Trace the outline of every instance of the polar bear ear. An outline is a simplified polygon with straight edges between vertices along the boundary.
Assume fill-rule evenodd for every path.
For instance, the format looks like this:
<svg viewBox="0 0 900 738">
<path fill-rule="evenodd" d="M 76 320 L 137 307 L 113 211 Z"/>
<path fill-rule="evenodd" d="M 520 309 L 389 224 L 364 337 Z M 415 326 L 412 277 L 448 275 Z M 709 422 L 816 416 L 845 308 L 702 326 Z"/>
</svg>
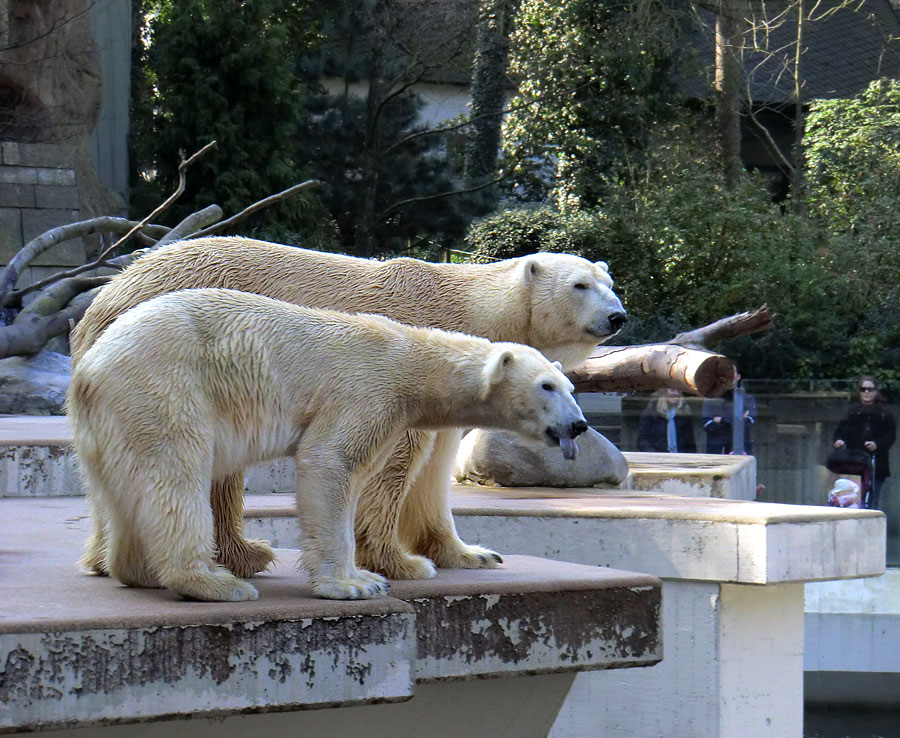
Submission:
<svg viewBox="0 0 900 738">
<path fill-rule="evenodd" d="M 594 265 L 604 271 L 608 272 L 609 270 L 608 263 L 604 261 L 597 261 Z"/>
<path fill-rule="evenodd" d="M 523 265 L 523 273 L 525 281 L 531 281 L 537 276 L 538 276 L 542 269 L 541 265 L 535 256 L 524 258 Z"/>
<path fill-rule="evenodd" d="M 512 351 L 498 348 L 492 351 L 488 356 L 482 371 L 481 384 L 479 395 L 479 399 L 483 401 L 487 400 L 495 386 L 504 379 L 510 366 L 514 360 L 514 355 Z"/>
<path fill-rule="evenodd" d="M 560 361 L 553 361 L 552 363 L 554 367 L 558 369 L 559 371 L 563 371 L 563 367 Z"/>
</svg>

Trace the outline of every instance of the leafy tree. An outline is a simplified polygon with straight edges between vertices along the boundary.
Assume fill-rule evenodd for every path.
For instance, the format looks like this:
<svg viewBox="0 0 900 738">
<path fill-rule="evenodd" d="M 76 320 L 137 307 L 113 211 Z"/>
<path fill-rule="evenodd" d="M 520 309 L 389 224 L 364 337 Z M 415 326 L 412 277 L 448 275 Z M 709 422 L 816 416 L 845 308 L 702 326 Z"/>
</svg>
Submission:
<svg viewBox="0 0 900 738">
<path fill-rule="evenodd" d="M 378 185 L 374 193 L 373 210 L 374 221 L 370 233 L 374 247 L 367 255 L 425 249 L 428 254 L 432 242 L 461 237 L 470 219 L 464 198 L 424 198 L 425 193 L 451 192 L 458 188 L 454 175 L 459 173 L 449 162 L 441 135 L 414 136 L 428 129 L 416 121 L 422 102 L 414 94 L 404 94 L 391 99 L 380 112 L 379 135 L 379 155 L 373 164 Z M 355 238 L 364 218 L 363 157 L 367 100 L 353 95 L 329 95 L 324 93 L 307 100 L 307 116 L 298 129 L 297 146 L 298 158 L 309 163 L 311 171 L 323 181 L 320 191 L 322 201 L 332 214 L 338 226 L 343 251 L 360 253 Z M 407 137 L 406 143 L 396 146 L 392 144 Z"/>
<path fill-rule="evenodd" d="M 539 200 L 550 194 L 561 207 L 591 207 L 601 200 L 609 180 L 624 176 L 639 166 L 645 153 L 649 134 L 658 122 L 668 119 L 674 108 L 670 104 L 675 96 L 675 73 L 681 62 L 681 32 L 689 17 L 666 0 L 636 0 L 624 3 L 589 0 L 523 0 L 513 37 L 511 73 L 521 78 L 518 96 L 513 100 L 504 133 L 506 151 L 516 162 L 515 184 L 528 198 Z"/>
<path fill-rule="evenodd" d="M 306 173 L 293 154 L 305 91 L 293 71 L 294 52 L 313 42 L 313 30 L 299 17 L 303 5 L 286 0 L 255 0 L 251 2 L 216 2 L 212 0 L 159 0 L 148 7 L 146 37 L 151 41 L 145 52 L 145 72 L 152 94 L 143 96 L 136 110 L 132 153 L 141 175 L 135 180 L 134 212 L 143 212 L 174 184 L 180 151 L 193 151 L 214 138 L 218 147 L 195 166 L 189 178 L 186 191 L 172 215 L 174 219 L 215 201 L 228 212 L 235 212 L 258 199 L 300 181 Z M 286 202 L 255 221 L 257 226 L 279 222 L 281 236 L 292 230 L 308 231 L 328 220 L 314 196 Z M 327 241 L 327 226 L 318 233 Z"/>
<path fill-rule="evenodd" d="M 840 300 L 841 288 L 834 278 L 830 235 L 809 221 L 772 204 L 764 182 L 743 174 L 734 189 L 727 188 L 713 144 L 715 133 L 683 123 L 655 134 L 639 178 L 609 182 L 603 204 L 590 210 L 564 211 L 548 206 L 507 211 L 475 223 L 467 236 L 469 246 L 483 257 L 500 258 L 521 255 L 536 250 L 563 250 L 607 261 L 632 320 L 619 339 L 622 344 L 667 340 L 675 333 L 766 302 L 780 315 L 776 330 L 752 340 L 735 341 L 726 351 L 738 359 L 747 377 L 821 376 L 834 368 L 849 347 L 844 315 L 833 307 Z"/>
</svg>

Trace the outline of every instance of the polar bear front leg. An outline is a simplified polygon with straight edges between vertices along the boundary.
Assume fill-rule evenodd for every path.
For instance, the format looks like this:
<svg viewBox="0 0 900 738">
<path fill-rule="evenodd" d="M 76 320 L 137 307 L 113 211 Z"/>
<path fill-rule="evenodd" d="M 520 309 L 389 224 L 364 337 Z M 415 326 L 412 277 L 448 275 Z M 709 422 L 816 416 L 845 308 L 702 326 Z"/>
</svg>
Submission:
<svg viewBox="0 0 900 738">
<path fill-rule="evenodd" d="M 210 498 L 215 524 L 216 560 L 238 577 L 245 578 L 266 570 L 276 557 L 268 542 L 244 538 L 243 498 L 244 492 L 244 479 L 242 471 L 213 481 Z"/>
<path fill-rule="evenodd" d="M 461 438 L 461 432 L 455 429 L 438 432 L 431 454 L 419 475 L 414 481 L 406 498 L 400 519 L 400 538 L 409 545 L 411 549 L 429 558 L 440 568 L 462 568 L 467 569 L 494 568 L 503 562 L 499 554 L 482 546 L 465 544 L 457 534 L 450 504 L 450 484 L 452 468 Z"/>
<path fill-rule="evenodd" d="M 357 497 L 353 489 L 353 475 L 339 449 L 330 449 L 308 437 L 308 428 L 295 457 L 297 472 L 297 509 L 301 532 L 300 542 L 302 567 L 308 571 L 314 593 L 321 597 L 332 599 L 366 599 L 387 593 L 389 585 L 384 576 L 355 567 L 355 550 L 354 521 Z"/>
<path fill-rule="evenodd" d="M 434 432 L 406 431 L 365 483 L 358 504 L 356 519 L 356 561 L 361 566 L 379 572 L 392 579 L 432 579 L 436 573 L 433 563 L 425 557 L 414 554 L 401 543 L 399 532 L 401 510 L 412 483 L 417 477 L 431 453 L 435 436 Z"/>
</svg>

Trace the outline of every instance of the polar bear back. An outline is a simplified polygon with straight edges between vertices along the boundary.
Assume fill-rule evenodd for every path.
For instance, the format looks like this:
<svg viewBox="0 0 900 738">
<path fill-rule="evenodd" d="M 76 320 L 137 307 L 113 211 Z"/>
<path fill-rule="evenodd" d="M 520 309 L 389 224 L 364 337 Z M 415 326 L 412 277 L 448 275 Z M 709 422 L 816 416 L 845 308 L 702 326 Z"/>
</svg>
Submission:
<svg viewBox="0 0 900 738">
<path fill-rule="evenodd" d="M 583 361 L 603 338 L 590 331 L 595 324 L 603 331 L 609 315 L 622 312 L 622 305 L 611 289 L 612 282 L 604 266 L 566 254 L 543 254 L 484 265 L 436 264 L 408 258 L 391 259 L 385 262 L 307 250 L 243 238 L 193 239 L 168 245 L 141 257 L 100 292 L 72 335 L 72 349 L 74 364 L 116 317 L 134 305 L 165 292 L 189 288 L 220 287 L 256 293 L 308 307 L 381 314 L 407 324 L 459 331 L 497 341 L 511 341 L 532 345 L 569 368 Z M 595 293 L 589 306 L 573 285 L 590 282 Z"/>
</svg>

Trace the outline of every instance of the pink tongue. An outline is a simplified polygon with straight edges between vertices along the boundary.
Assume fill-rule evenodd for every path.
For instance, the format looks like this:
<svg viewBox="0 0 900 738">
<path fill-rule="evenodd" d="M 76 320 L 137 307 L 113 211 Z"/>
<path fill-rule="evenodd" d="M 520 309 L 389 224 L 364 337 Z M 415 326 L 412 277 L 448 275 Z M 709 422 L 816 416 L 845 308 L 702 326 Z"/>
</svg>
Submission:
<svg viewBox="0 0 900 738">
<path fill-rule="evenodd" d="M 577 445 L 574 439 L 566 438 L 560 438 L 560 445 L 564 459 L 572 461 L 576 459 L 578 451 Z"/>
</svg>

